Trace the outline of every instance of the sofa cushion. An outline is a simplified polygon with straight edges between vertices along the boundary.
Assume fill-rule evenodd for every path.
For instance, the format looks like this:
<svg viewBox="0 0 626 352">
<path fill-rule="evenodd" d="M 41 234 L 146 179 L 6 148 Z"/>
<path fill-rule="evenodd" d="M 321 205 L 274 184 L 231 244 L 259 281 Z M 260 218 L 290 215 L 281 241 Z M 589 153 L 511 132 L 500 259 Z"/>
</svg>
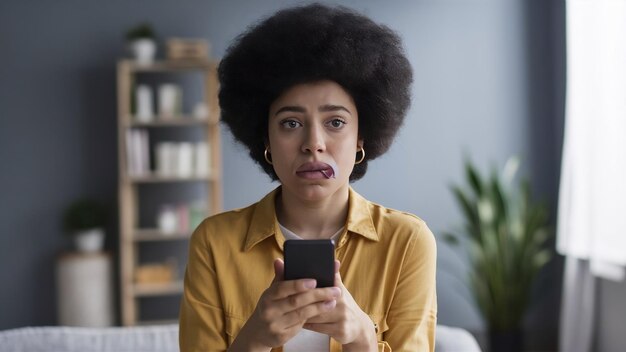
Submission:
<svg viewBox="0 0 626 352">
<path fill-rule="evenodd" d="M 23 352 L 178 352 L 178 325 L 163 325 L 128 327 L 89 328 L 81 327 L 29 327 L 0 331 L 0 351 Z M 438 325 L 436 335 L 436 352 L 481 352 L 480 348 L 472 335 L 464 329 Z"/>
</svg>

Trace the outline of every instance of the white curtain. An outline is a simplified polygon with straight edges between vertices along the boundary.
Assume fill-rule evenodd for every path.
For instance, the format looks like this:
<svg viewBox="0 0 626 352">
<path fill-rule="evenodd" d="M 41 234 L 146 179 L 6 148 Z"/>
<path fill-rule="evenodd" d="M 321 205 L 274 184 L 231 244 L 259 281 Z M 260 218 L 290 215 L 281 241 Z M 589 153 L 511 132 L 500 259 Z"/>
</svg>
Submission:
<svg viewBox="0 0 626 352">
<path fill-rule="evenodd" d="M 557 234 L 557 250 L 567 257 L 563 291 L 560 344 L 561 352 L 590 351 L 593 338 L 594 298 L 594 276 L 615 280 L 623 280 L 626 263 L 626 0 L 566 0 L 567 69 L 565 133 L 561 177 Z"/>
</svg>

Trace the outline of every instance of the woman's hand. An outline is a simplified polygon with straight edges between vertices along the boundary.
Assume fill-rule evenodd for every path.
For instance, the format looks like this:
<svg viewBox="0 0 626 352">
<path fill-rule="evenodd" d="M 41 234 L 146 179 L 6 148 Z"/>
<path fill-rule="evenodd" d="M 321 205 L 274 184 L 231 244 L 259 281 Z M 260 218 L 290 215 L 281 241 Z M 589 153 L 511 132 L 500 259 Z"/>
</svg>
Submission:
<svg viewBox="0 0 626 352">
<path fill-rule="evenodd" d="M 337 300 L 341 294 L 339 287 L 315 288 L 316 284 L 315 280 L 307 279 L 283 281 L 284 265 L 283 260 L 277 259 L 274 261 L 275 277 L 269 288 L 265 290 L 258 302 L 255 310 L 241 330 L 229 351 L 268 351 L 273 347 L 282 346 L 300 331 L 307 320 L 312 317 L 331 311 L 336 306 Z"/>
<path fill-rule="evenodd" d="M 329 335 L 339 342 L 343 345 L 343 351 L 377 351 L 377 339 L 374 325 L 368 315 L 362 311 L 342 282 L 339 272 L 340 261 L 335 261 L 335 286 L 341 289 L 341 295 L 337 300 L 336 306 L 331 311 L 325 312 L 308 320 L 304 327 L 306 329 Z"/>
</svg>

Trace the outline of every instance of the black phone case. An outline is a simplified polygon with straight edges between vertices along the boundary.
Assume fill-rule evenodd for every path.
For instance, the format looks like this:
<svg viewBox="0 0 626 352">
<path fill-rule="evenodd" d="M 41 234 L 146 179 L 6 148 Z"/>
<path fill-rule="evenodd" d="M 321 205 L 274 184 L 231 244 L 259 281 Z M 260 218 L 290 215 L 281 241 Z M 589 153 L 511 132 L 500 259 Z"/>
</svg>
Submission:
<svg viewBox="0 0 626 352">
<path fill-rule="evenodd" d="M 291 280 L 307 278 L 314 278 L 317 282 L 317 287 L 330 287 L 334 286 L 334 244 L 332 240 L 287 240 L 284 244 L 284 255 L 285 263 L 284 276 L 285 280 Z"/>
</svg>

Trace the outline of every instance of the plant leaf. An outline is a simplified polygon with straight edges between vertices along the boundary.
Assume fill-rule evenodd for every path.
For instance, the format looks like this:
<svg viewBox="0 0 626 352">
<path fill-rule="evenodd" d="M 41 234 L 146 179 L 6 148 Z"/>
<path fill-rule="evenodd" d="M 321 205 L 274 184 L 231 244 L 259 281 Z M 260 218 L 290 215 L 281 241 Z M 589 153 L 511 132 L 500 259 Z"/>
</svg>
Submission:
<svg viewBox="0 0 626 352">
<path fill-rule="evenodd" d="M 466 186 L 450 186 L 464 217 L 464 221 L 459 232 L 450 235 L 450 240 L 458 244 L 459 235 L 466 235 L 468 239 L 468 249 L 472 264 L 470 279 L 473 294 L 482 313 L 491 328 L 504 330 L 520 326 L 529 301 L 532 285 L 539 270 L 547 264 L 552 256 L 552 250 L 545 247 L 554 233 L 547 227 L 548 211 L 545 204 L 531 201 L 530 181 L 522 178 L 518 185 L 512 184 L 519 168 L 519 159 L 514 157 L 509 159 L 501 175 L 494 170 L 488 179 L 483 180 L 477 169 L 468 160 L 465 166 Z"/>
<path fill-rule="evenodd" d="M 455 246 L 459 245 L 460 242 L 456 234 L 446 232 L 442 234 L 443 238 L 444 241 L 449 244 Z"/>
<path fill-rule="evenodd" d="M 477 197 L 483 196 L 483 189 L 482 180 L 480 176 L 476 170 L 473 166 L 470 161 L 466 161 L 466 167 L 465 165 L 466 175 L 467 179 L 472 189 Z"/>
</svg>

